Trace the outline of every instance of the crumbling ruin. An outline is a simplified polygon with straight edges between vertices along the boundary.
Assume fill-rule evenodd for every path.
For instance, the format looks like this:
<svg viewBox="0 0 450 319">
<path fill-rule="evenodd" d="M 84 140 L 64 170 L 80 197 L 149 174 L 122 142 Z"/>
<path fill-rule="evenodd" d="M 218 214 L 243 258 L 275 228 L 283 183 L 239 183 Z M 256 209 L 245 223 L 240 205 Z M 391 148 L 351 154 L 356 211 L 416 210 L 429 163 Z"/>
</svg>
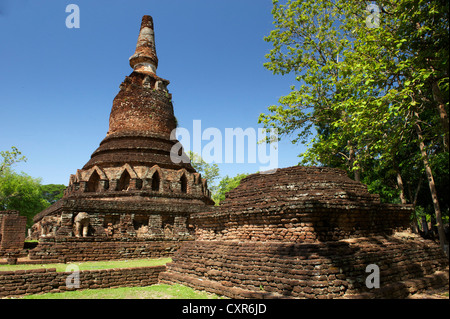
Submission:
<svg viewBox="0 0 450 319">
<path fill-rule="evenodd" d="M 184 243 L 160 277 L 161 283 L 178 283 L 234 298 L 255 298 L 292 297 L 296 298 L 405 297 L 412 292 L 431 287 L 448 285 L 448 259 L 437 244 L 407 232 L 412 206 L 380 203 L 378 195 L 369 194 L 365 186 L 348 178 L 344 171 L 329 168 L 296 166 L 277 170 L 274 174 L 253 174 L 242 180 L 240 186 L 229 192 L 226 199 L 215 211 L 192 214 L 191 218 L 196 230 L 195 241 Z M 366 280 L 371 273 L 367 271 L 367 266 L 379 269 L 379 288 L 367 287 Z"/>
<path fill-rule="evenodd" d="M 0 211 L 0 257 L 6 257 L 9 263 L 16 263 L 18 258 L 22 252 L 24 246 L 26 225 L 27 219 L 25 216 L 20 216 L 18 211 L 9 210 L 7 211 Z"/>
<path fill-rule="evenodd" d="M 170 138 L 170 134 L 177 127 L 170 95 L 167 88 L 169 81 L 157 76 L 158 59 L 156 54 L 153 21 L 150 16 L 143 16 L 135 53 L 129 59 L 133 72 L 120 84 L 120 91 L 114 99 L 109 121 L 109 129 L 106 136 L 92 155 L 90 160 L 71 177 L 62 199 L 34 217 L 34 222 L 31 238 L 40 238 L 40 245 L 29 254 L 32 259 L 56 258 L 63 255 L 70 259 L 128 258 L 134 256 L 129 250 L 138 246 L 155 252 L 158 256 L 176 250 L 180 240 L 192 239 L 189 218 L 191 213 L 203 211 L 209 205 L 213 204 L 205 179 L 187 162 L 174 163 L 171 159 L 172 148 L 178 141 Z M 101 254 L 113 241 L 117 251 L 127 251 L 127 253 Z M 151 256 L 141 251 L 136 257 Z M 187 156 L 181 151 L 176 156 Z M 83 253 L 78 249 L 84 245 Z"/>
<path fill-rule="evenodd" d="M 166 89 L 170 82 L 155 75 L 158 63 L 155 49 L 152 17 L 144 15 L 135 54 L 129 59 L 133 72 L 123 82 L 112 106 L 108 133 L 84 167 L 71 176 L 63 198 L 36 216 L 31 237 L 39 239 L 39 245 L 28 253 L 31 261 L 70 261 L 157 257 L 175 253 L 173 260 L 161 274 L 163 268 L 142 270 L 143 274 L 131 279 L 133 271 L 124 271 L 119 280 L 147 284 L 155 283 L 157 274 L 161 283 L 178 283 L 234 298 L 300 298 L 405 297 L 409 294 L 426 288 L 448 286 L 448 259 L 437 244 L 407 232 L 412 208 L 405 205 L 382 204 L 377 195 L 369 194 L 365 186 L 352 180 L 342 170 L 319 167 L 291 167 L 277 170 L 272 174 L 254 174 L 243 179 L 240 186 L 228 193 L 225 201 L 216 209 L 213 205 L 206 182 L 189 163 L 175 163 L 171 160 L 172 148 L 178 141 L 169 138 L 176 125 L 170 93 Z M 17 292 L 5 291 L 4 296 L 62 289 L 58 283 L 62 277 L 53 271 L 38 270 L 4 275 L 4 280 L 17 280 L 26 284 L 25 276 L 32 279 L 34 288 L 26 287 Z M 113 283 L 109 271 L 85 274 L 86 288 L 99 287 L 98 280 L 105 278 L 106 287 Z M 9 216 L 0 220 L 2 245 L 15 245 L 24 240 L 11 241 L 5 231 Z M 379 287 L 369 286 L 367 280 L 370 274 L 366 269 L 378 271 Z M 46 282 L 50 277 L 54 287 Z M 187 156 L 181 151 L 177 156 Z"/>
</svg>

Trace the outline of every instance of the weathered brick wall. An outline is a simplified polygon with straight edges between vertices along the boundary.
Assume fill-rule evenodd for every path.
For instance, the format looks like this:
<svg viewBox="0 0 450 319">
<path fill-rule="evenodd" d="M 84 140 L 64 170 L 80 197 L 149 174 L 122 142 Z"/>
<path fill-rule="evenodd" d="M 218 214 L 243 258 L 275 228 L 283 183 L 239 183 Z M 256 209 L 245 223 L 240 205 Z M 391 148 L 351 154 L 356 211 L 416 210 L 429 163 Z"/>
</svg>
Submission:
<svg viewBox="0 0 450 319">
<path fill-rule="evenodd" d="M 38 246 L 29 252 L 29 258 L 33 260 L 59 260 L 65 262 L 94 260 L 111 260 L 137 258 L 156 258 L 170 256 L 179 248 L 181 242 L 175 241 L 106 241 L 100 238 L 76 238 L 58 239 L 51 238 L 47 239 L 41 239 Z"/>
<path fill-rule="evenodd" d="M 9 213 L 5 212 L 0 212 L 1 217 L 2 216 L 0 224 L 0 251 L 18 251 L 22 250 L 24 246 L 26 225 L 27 219 L 25 216 L 19 216 L 18 212 L 14 211 Z"/>
<path fill-rule="evenodd" d="M 19 211 L 9 210 L 5 211 L 0 211 L 0 230 L 2 229 L 3 222 L 3 218 L 7 216 L 19 216 Z M 1 241 L 2 234 L 1 231 L 0 232 L 0 243 Z"/>
<path fill-rule="evenodd" d="M 238 187 L 228 193 L 226 198 L 215 211 L 195 213 L 191 215 L 191 221 L 196 227 L 196 240 L 278 240 L 294 242 L 308 242 L 333 240 L 372 235 L 391 234 L 398 230 L 403 230 L 409 228 L 409 217 L 413 210 L 409 205 L 393 205 L 380 203 L 379 196 L 369 193 L 366 186 L 349 178 L 344 171 L 332 168 L 295 166 L 276 170 L 275 174 L 253 174 L 243 179 Z"/>
<path fill-rule="evenodd" d="M 150 286 L 157 283 L 159 273 L 165 270 L 165 266 L 157 266 L 153 267 L 147 267 L 131 268 L 79 271 L 79 278 L 80 288 L 70 288 L 66 286 L 66 279 L 73 273 L 69 272 L 56 272 L 55 268 L 49 269 L 22 270 L 14 271 L 0 271 L 0 297 L 15 296 L 44 293 L 55 293 L 79 289 L 92 289 L 122 287 Z"/>
<path fill-rule="evenodd" d="M 197 289 L 202 289 L 234 298 L 290 297 L 299 298 L 343 298 L 355 295 L 368 294 L 373 297 L 398 298 L 406 297 L 409 293 L 420 288 L 448 285 L 448 260 L 437 245 L 429 241 L 418 239 L 414 240 L 395 237 L 375 237 L 353 240 L 342 240 L 333 242 L 301 244 L 297 243 L 268 242 L 207 241 L 186 242 L 173 258 L 173 263 L 167 264 L 167 272 L 161 273 L 160 283 L 181 283 Z M 366 277 L 370 274 L 364 271 L 369 264 L 376 264 L 380 269 L 380 289 L 368 289 L 365 284 Z M 444 271 L 447 267 L 447 272 L 434 277 L 437 271 Z M 390 288 L 394 282 L 398 284 L 394 289 Z M 404 286 L 398 287 L 399 281 Z M 428 283 L 426 276 L 431 278 Z"/>
<path fill-rule="evenodd" d="M 293 297 L 298 298 L 343 298 L 367 294 L 371 297 L 402 298 L 421 287 L 448 284 L 448 259 L 437 244 L 403 231 L 408 228 L 412 206 L 381 204 L 379 197 L 369 193 L 366 186 L 349 178 L 344 171 L 332 168 L 296 166 L 277 170 L 274 174 L 254 174 L 243 179 L 238 187 L 228 193 L 226 199 L 214 211 L 191 214 L 191 221 L 195 228 L 195 241 L 184 243 L 160 278 L 163 283 L 180 283 L 235 298 Z M 380 270 L 380 288 L 369 290 L 364 283 L 368 275 L 365 270 L 369 264 L 376 264 Z"/>
<path fill-rule="evenodd" d="M 109 129 L 108 134 L 126 131 L 145 131 L 163 134 L 169 139 L 171 131 L 176 128 L 173 106 L 171 100 L 171 95 L 166 91 L 144 86 L 144 82 L 146 74 L 134 72 L 122 82 L 120 91 L 114 99 L 109 122 Z"/>
<path fill-rule="evenodd" d="M 199 240 L 249 240 L 264 241 L 269 240 L 295 242 L 308 242 L 336 240 L 347 238 L 371 235 L 391 234 L 397 230 L 406 230 L 409 226 L 409 218 L 411 211 L 408 207 L 404 208 L 387 205 L 380 205 L 375 207 L 354 209 L 332 208 L 325 205 L 312 207 L 307 204 L 299 204 L 288 207 L 276 207 L 247 211 L 237 212 L 230 214 L 226 212 L 214 213 L 201 213 L 192 215 L 190 220 L 197 225 L 195 232 L 195 238 Z"/>
</svg>

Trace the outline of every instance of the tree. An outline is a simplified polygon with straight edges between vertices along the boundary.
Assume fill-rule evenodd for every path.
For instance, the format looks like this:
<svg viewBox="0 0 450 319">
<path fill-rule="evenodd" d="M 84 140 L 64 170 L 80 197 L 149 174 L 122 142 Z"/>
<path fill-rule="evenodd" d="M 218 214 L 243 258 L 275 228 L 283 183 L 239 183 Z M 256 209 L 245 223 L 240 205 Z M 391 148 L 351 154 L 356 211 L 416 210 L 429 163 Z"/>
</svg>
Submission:
<svg viewBox="0 0 450 319">
<path fill-rule="evenodd" d="M 364 179 L 369 185 L 377 180 L 366 180 L 374 177 L 373 171 L 383 172 L 382 167 L 393 167 L 392 178 L 396 180 L 401 201 L 406 202 L 403 174 L 409 168 L 401 165 L 411 165 L 405 158 L 411 157 L 419 160 L 414 165 L 421 164 L 426 175 L 439 231 L 440 242 L 443 247 L 445 242 L 439 198 L 432 167 L 433 157 L 443 154 L 448 159 L 448 15 L 449 3 L 445 1 L 399 0 L 379 1 L 377 6 L 354 0 L 316 1 L 287 1 L 285 5 L 274 0 L 273 14 L 275 22 L 275 28 L 266 39 L 274 45 L 267 57 L 269 61 L 264 66 L 277 74 L 295 73 L 299 88 L 292 87 L 290 94 L 280 99 L 280 106 L 269 106 L 270 115 L 261 114 L 258 120 L 268 127 L 277 127 L 280 137 L 295 134 L 293 142 L 305 142 L 317 132 L 311 140 L 307 151 L 301 155 L 303 163 L 313 163 L 345 168 L 357 180 Z"/>
<path fill-rule="evenodd" d="M 42 185 L 41 188 L 42 192 L 42 196 L 45 200 L 51 204 L 53 204 L 63 197 L 66 186 L 61 184 L 48 184 L 46 185 Z"/>
<path fill-rule="evenodd" d="M 32 218 L 38 213 L 46 208 L 50 205 L 42 196 L 42 191 L 40 181 L 40 179 L 33 178 L 25 174 L 18 174 L 14 172 L 9 168 L 3 170 L 0 176 L 0 210 L 15 210 L 19 211 L 21 215 L 27 217 L 27 226 L 31 228 L 32 222 Z"/>
<path fill-rule="evenodd" d="M 207 179 L 209 190 L 213 193 L 216 191 L 217 187 L 215 184 L 215 182 L 219 176 L 219 168 L 217 164 L 211 164 L 207 163 L 203 160 L 201 156 L 194 152 L 188 150 L 188 155 L 190 159 L 191 164 L 196 171 L 201 174 L 203 178 Z"/>
<path fill-rule="evenodd" d="M 50 201 L 46 200 L 43 194 L 46 190 L 42 190 L 41 180 L 37 178 L 33 178 L 25 173 L 18 174 L 11 168 L 14 164 L 22 161 L 26 161 L 26 157 L 15 147 L 13 146 L 10 151 L 1 151 L 0 155 L 3 159 L 0 165 L 0 210 L 15 210 L 19 211 L 21 215 L 27 217 L 27 226 L 31 227 L 32 223 L 32 219 L 35 215 L 49 206 L 50 206 Z"/>
<path fill-rule="evenodd" d="M 213 195 L 213 200 L 215 201 L 216 205 L 219 205 L 221 201 L 225 200 L 226 194 L 226 193 L 237 187 L 240 183 L 242 179 L 248 176 L 250 174 L 243 173 L 239 174 L 234 177 L 229 177 L 228 175 L 223 178 L 222 178 L 217 187 L 216 191 Z"/>
<path fill-rule="evenodd" d="M 21 156 L 21 152 L 15 146 L 11 146 L 11 151 L 0 151 L 0 156 L 3 158 L 1 163 L 0 164 L 0 174 L 6 169 L 11 167 L 14 164 L 22 161 L 26 161 L 27 160 L 25 156 Z"/>
</svg>

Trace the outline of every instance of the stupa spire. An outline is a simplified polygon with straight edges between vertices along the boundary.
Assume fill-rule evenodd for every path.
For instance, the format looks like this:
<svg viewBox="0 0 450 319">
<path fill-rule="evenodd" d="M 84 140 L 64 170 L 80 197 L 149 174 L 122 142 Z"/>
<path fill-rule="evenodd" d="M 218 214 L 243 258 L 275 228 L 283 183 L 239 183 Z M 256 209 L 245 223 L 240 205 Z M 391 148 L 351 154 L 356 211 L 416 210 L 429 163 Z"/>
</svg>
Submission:
<svg viewBox="0 0 450 319">
<path fill-rule="evenodd" d="M 143 16 L 138 39 L 135 52 L 129 59 L 130 65 L 135 71 L 140 72 L 150 72 L 156 74 L 156 70 L 158 65 L 158 59 L 156 54 L 154 32 L 153 20 L 150 15 Z"/>
</svg>

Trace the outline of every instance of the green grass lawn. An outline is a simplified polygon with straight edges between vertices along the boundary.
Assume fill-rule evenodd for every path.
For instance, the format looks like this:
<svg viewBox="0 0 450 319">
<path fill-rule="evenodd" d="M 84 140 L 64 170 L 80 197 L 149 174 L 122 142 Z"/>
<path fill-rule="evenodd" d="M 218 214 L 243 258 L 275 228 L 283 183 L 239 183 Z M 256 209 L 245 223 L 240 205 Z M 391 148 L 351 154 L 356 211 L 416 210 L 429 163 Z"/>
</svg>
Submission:
<svg viewBox="0 0 450 319">
<path fill-rule="evenodd" d="M 144 287 L 126 287 L 102 289 L 90 289 L 74 291 L 70 291 L 61 293 L 51 293 L 36 295 L 29 295 L 21 297 L 21 299 L 216 299 L 221 298 L 216 295 L 201 291 L 197 291 L 191 288 L 181 285 L 154 284 L 156 285 Z"/>
<path fill-rule="evenodd" d="M 90 289 L 62 292 L 64 293 L 50 293 L 24 296 L 18 298 L 25 299 L 217 299 L 219 296 L 180 285 L 155 284 L 155 285 L 144 287 L 125 287 L 101 289 Z M 7 271 L 48 268 L 55 268 L 59 272 L 64 272 L 69 264 L 78 266 L 80 270 L 108 269 L 115 268 L 129 268 L 155 266 L 164 265 L 172 260 L 170 258 L 147 259 L 114 260 L 110 261 L 97 261 L 49 264 L 21 265 L 0 265 L 0 271 Z"/>
<path fill-rule="evenodd" d="M 110 261 L 99 261 L 79 262 L 75 262 L 64 264 L 65 263 L 47 264 L 38 264 L 28 265 L 24 264 L 12 265 L 0 265 L 0 271 L 7 271 L 24 270 L 33 269 L 52 268 L 56 268 L 56 272 L 62 272 L 66 271 L 66 267 L 70 264 L 74 264 L 79 267 L 80 271 L 85 270 L 103 269 L 120 268 L 128 268 L 143 267 L 164 265 L 169 262 L 171 262 L 171 258 L 165 258 L 149 259 L 147 258 L 145 259 L 114 260 Z"/>
</svg>

